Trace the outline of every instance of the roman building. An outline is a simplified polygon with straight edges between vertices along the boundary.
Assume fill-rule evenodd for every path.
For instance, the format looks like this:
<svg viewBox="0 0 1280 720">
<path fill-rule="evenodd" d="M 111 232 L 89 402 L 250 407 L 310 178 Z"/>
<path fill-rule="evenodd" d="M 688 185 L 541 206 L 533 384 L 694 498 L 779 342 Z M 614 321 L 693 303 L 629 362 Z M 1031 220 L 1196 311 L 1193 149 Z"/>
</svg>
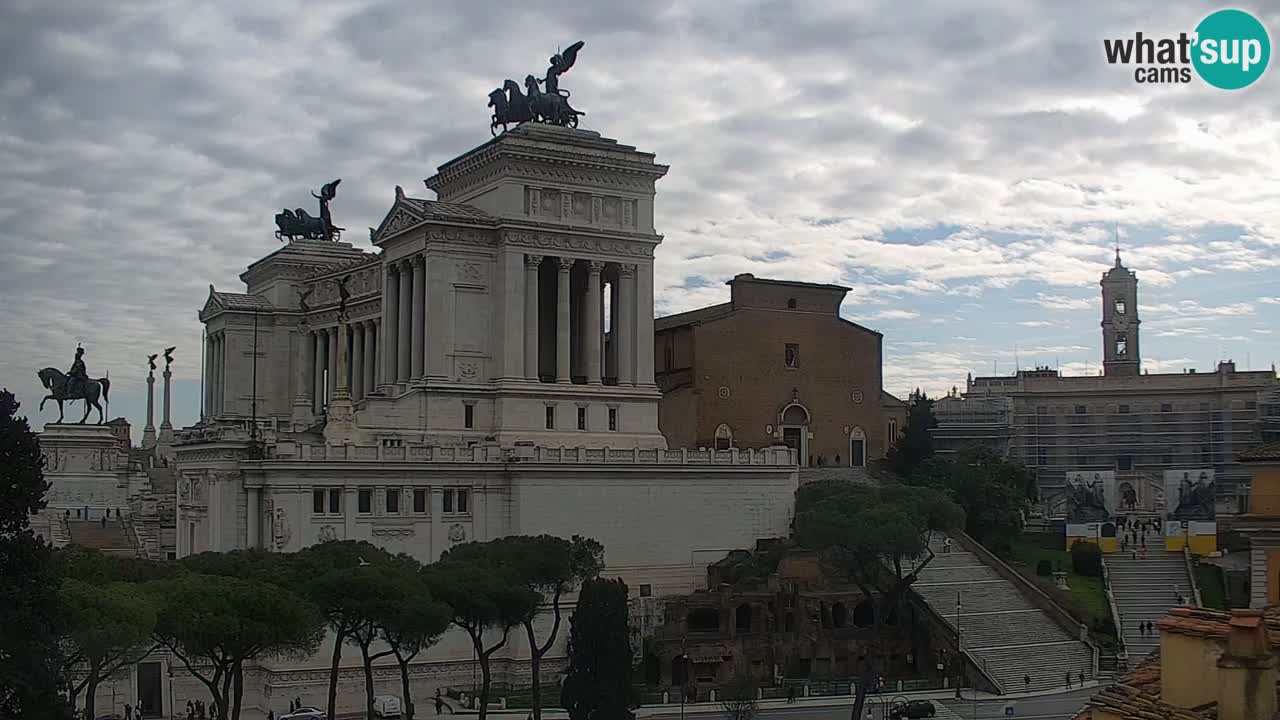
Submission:
<svg viewBox="0 0 1280 720">
<path fill-rule="evenodd" d="M 606 575 L 623 577 L 638 597 L 688 593 L 701 584 L 707 566 L 727 553 L 788 532 L 798 478 L 794 450 L 762 439 L 751 448 L 699 449 L 665 439 L 659 428 L 659 392 L 654 369 L 653 273 L 655 184 L 668 170 L 651 155 L 591 132 L 530 123 L 511 130 L 441 166 L 426 183 L 439 199 L 416 199 L 398 187 L 384 219 L 371 233 L 372 253 L 340 241 L 293 239 L 246 268 L 237 291 L 211 288 L 198 317 L 206 329 L 204 418 L 195 426 L 174 431 L 177 556 L 252 547 L 285 552 L 328 540 L 362 539 L 431 563 L 453 544 L 517 534 L 587 535 L 605 545 Z M 251 675 L 245 704 L 262 711 L 285 695 L 323 705 L 330 643 L 311 659 L 264 659 Z M 441 687 L 468 685 L 473 669 L 469 640 L 451 632 L 413 667 L 412 682 L 420 700 Z M 520 684 L 528 676 L 527 649 L 512 641 L 494 661 L 497 676 Z M 361 703 L 362 673 L 351 659 L 340 678 L 342 702 Z M 867 403 L 878 402 L 878 366 L 866 385 Z M 398 695 L 394 674 L 379 672 L 379 682 Z M 177 673 L 179 705 L 188 679 Z M 555 650 L 544 667 L 553 682 Z"/>
<path fill-rule="evenodd" d="M 867 460 L 881 457 L 905 424 L 905 405 L 882 391 L 882 334 L 840 317 L 840 307 L 849 288 L 843 286 L 765 279 L 742 273 L 729 280 L 730 301 L 655 320 L 654 365 L 662 397 L 659 409 L 659 428 L 673 445 L 719 449 L 763 448 L 782 443 L 797 451 L 801 464 L 865 466 Z"/>
<path fill-rule="evenodd" d="M 964 393 L 942 400 L 934 407 L 939 423 L 933 434 L 940 450 L 946 452 L 977 444 L 999 448 L 1035 472 L 1043 495 L 1052 496 L 1064 488 L 1068 471 L 1115 471 L 1118 483 L 1129 483 L 1138 495 L 1139 506 L 1149 510 L 1162 509 L 1165 471 L 1207 471 L 1214 478 L 1222 512 L 1238 512 L 1247 505 L 1248 472 L 1235 458 L 1238 453 L 1277 433 L 1280 414 L 1280 383 L 1274 370 L 1242 371 L 1229 359 L 1210 372 L 1148 373 L 1140 368 L 1137 275 L 1123 265 L 1118 250 L 1115 263 L 1101 278 L 1102 304 L 1103 373 L 1096 376 L 1064 376 L 1052 369 L 1019 370 L 1012 376 L 968 377 Z"/>
</svg>

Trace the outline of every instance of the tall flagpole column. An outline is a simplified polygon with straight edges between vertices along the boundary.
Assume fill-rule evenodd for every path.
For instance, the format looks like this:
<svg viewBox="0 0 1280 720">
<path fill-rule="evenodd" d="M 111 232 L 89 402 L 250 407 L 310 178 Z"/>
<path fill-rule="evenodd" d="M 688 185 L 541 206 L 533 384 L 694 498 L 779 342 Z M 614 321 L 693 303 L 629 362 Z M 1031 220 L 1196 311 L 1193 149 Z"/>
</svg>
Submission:
<svg viewBox="0 0 1280 720">
<path fill-rule="evenodd" d="M 601 274 L 604 267 L 604 262 L 590 261 L 588 268 L 587 291 L 584 310 L 585 318 L 582 324 L 583 350 L 588 384 L 601 385 L 601 355 L 602 335 L 600 330 L 601 324 Z"/>
<path fill-rule="evenodd" d="M 539 334 L 538 330 L 539 320 L 539 268 L 543 259 L 542 255 L 525 255 L 525 281 L 524 376 L 531 381 L 539 381 Z"/>
<path fill-rule="evenodd" d="M 635 356 L 636 298 L 635 280 L 636 266 L 632 264 L 619 265 L 620 295 L 620 306 L 616 317 L 618 321 L 617 332 L 618 338 L 618 385 L 632 385 L 635 381 Z"/>
<path fill-rule="evenodd" d="M 155 381 L 154 370 L 149 370 L 146 380 L 147 386 L 147 420 L 144 428 L 143 443 L 143 448 L 152 448 L 156 443 L 156 431 L 154 425 L 154 387 Z"/>
<path fill-rule="evenodd" d="M 411 352 L 412 330 L 412 269 L 408 262 L 397 263 L 397 269 L 400 274 L 400 281 L 397 339 L 397 360 L 396 383 L 407 383 L 413 373 Z"/>
<path fill-rule="evenodd" d="M 571 383 L 571 368 L 570 364 L 571 352 L 570 313 L 570 272 L 574 263 L 574 258 L 557 258 L 557 313 L 556 336 L 556 383 Z"/>
<path fill-rule="evenodd" d="M 411 261 L 412 285 L 411 306 L 411 377 L 415 379 L 422 378 L 424 374 L 425 330 L 424 320 L 425 300 L 425 258 L 421 255 L 416 255 Z"/>
<path fill-rule="evenodd" d="M 386 285 L 383 302 L 382 344 L 383 374 L 381 380 L 382 384 L 389 385 L 396 382 L 398 371 L 397 363 L 398 358 L 399 298 L 400 292 L 399 271 L 394 263 L 387 266 Z"/>
</svg>

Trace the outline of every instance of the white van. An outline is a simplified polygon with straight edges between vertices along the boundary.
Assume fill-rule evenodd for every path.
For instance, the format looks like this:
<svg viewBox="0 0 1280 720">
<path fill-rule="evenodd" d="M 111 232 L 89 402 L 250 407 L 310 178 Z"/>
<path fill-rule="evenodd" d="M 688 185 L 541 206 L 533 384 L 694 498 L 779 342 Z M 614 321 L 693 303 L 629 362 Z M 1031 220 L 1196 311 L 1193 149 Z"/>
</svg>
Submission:
<svg viewBox="0 0 1280 720">
<path fill-rule="evenodd" d="M 401 718 L 401 701 L 397 696 L 385 695 L 374 697 L 373 707 L 375 715 L 380 718 Z"/>
</svg>

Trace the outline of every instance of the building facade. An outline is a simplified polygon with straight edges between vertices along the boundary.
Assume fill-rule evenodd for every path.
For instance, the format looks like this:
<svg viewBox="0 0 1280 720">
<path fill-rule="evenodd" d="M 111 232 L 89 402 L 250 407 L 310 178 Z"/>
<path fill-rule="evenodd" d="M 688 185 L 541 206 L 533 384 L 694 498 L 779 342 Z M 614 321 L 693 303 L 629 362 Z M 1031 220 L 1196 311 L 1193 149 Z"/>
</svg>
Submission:
<svg viewBox="0 0 1280 720">
<path fill-rule="evenodd" d="M 758 540 L 787 534 L 798 480 L 795 452 L 783 446 L 717 450 L 672 449 L 658 429 L 659 390 L 654 378 L 653 273 L 655 183 L 667 170 L 650 155 L 590 132 L 528 123 L 450 161 L 425 183 L 440 199 L 414 199 L 398 187 L 390 209 L 370 239 L 379 252 L 365 253 L 343 242 L 294 239 L 243 272 L 245 292 L 211 291 L 199 316 L 207 330 L 204 412 L 199 425 L 175 431 L 177 556 L 249 547 L 289 552 L 326 540 L 364 540 L 430 563 L 455 543 L 521 534 L 588 535 L 605 545 L 606 575 L 623 577 L 638 597 L 690 592 L 710 563 Z M 245 702 L 264 711 L 273 697 L 324 698 L 328 642 L 314 658 L 264 660 L 252 674 Z M 466 686 L 474 669 L 466 636 L 451 632 L 412 669 L 414 691 L 424 698 L 442 686 Z M 528 677 L 527 650 L 512 642 L 495 661 L 498 677 Z M 381 669 L 377 680 L 398 695 L 392 668 Z M 344 669 L 340 685 L 363 682 L 355 666 Z M 555 650 L 545 671 L 556 670 Z"/>
<path fill-rule="evenodd" d="M 1226 512 L 1239 512 L 1247 492 L 1248 473 L 1234 456 L 1276 432 L 1280 403 L 1280 384 L 1275 371 L 1239 371 L 1233 361 L 1221 362 L 1214 371 L 1152 374 L 1140 370 L 1136 274 L 1123 266 L 1117 252 L 1116 265 L 1102 277 L 1103 374 L 1096 376 L 1064 376 L 1052 369 L 1018 370 L 1014 376 L 968 377 L 963 395 L 946 399 L 935 406 L 939 426 L 932 432 L 941 450 L 953 451 L 973 444 L 999 448 L 1035 472 L 1043 495 L 1061 493 L 1069 472 L 1115 471 L 1118 480 L 1138 488 L 1140 505 L 1152 510 L 1163 509 L 1163 478 L 1166 471 L 1210 471 Z"/>
<path fill-rule="evenodd" d="M 763 448 L 782 443 L 796 450 L 802 464 L 865 466 L 868 459 L 880 458 L 904 424 L 905 405 L 882 392 L 882 335 L 840 317 L 840 307 L 849 287 L 764 279 L 743 273 L 730 280 L 731 298 L 727 303 L 656 319 L 654 348 L 657 385 L 663 390 L 658 423 L 664 435 L 675 445 L 722 449 Z"/>
</svg>

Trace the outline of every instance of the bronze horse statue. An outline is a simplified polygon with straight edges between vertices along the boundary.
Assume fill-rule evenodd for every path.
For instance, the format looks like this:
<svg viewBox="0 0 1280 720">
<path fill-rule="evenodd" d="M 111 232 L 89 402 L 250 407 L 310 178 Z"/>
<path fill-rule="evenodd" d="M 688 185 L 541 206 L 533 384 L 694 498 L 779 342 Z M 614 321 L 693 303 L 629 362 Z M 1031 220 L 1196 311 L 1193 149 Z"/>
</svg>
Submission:
<svg viewBox="0 0 1280 720">
<path fill-rule="evenodd" d="M 58 403 L 59 409 L 58 423 L 63 423 L 63 401 L 85 400 L 85 412 L 79 424 L 85 423 L 91 407 L 96 408 L 99 415 L 98 424 L 102 424 L 104 419 L 102 406 L 97 402 L 100 396 L 104 401 L 108 399 L 110 383 L 108 378 L 90 379 L 84 382 L 83 387 L 66 394 L 66 375 L 61 371 L 52 367 L 47 367 L 37 372 L 43 386 L 51 392 L 43 398 L 39 407 L 41 411 L 46 401 L 52 399 Z"/>
</svg>

